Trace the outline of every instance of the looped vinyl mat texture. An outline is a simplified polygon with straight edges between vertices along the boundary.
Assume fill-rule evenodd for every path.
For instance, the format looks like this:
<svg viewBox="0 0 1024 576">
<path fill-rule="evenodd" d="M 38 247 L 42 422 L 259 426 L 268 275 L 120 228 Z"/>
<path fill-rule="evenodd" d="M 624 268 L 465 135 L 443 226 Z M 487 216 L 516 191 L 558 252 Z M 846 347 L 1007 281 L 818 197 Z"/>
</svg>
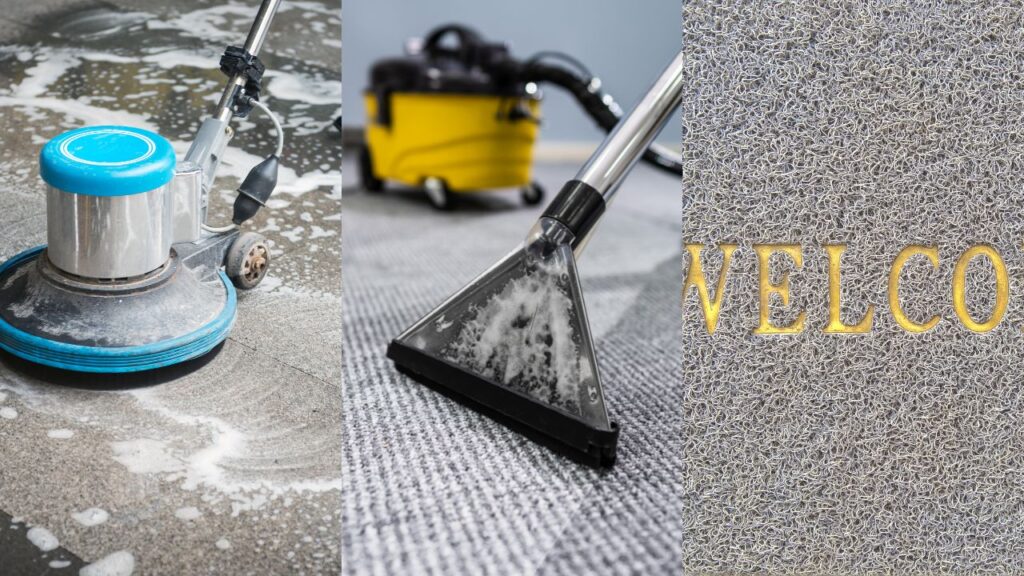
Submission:
<svg viewBox="0 0 1024 576">
<path fill-rule="evenodd" d="M 693 574 L 730 574 L 743 571 L 804 574 L 1015 573 L 1024 568 L 1024 407 L 1018 359 L 1024 347 L 1024 220 L 1024 105 L 1024 24 L 1019 7 L 1005 2 L 976 6 L 898 2 L 716 5 L 697 1 L 684 6 L 685 64 L 689 80 L 684 98 L 684 189 L 691 200 L 684 212 L 684 240 L 707 245 L 738 242 L 717 332 L 709 337 L 694 292 L 684 298 L 684 566 Z M 971 244 L 991 244 L 1005 257 L 1010 279 L 1009 309 L 1001 325 L 985 335 L 968 331 L 953 316 L 950 294 L 954 260 Z M 805 260 L 802 271 L 792 273 L 793 299 L 787 310 L 775 299 L 773 321 L 792 322 L 796 309 L 807 309 L 807 331 L 795 336 L 757 337 L 750 333 L 758 321 L 757 261 L 751 243 L 801 243 Z M 901 248 L 913 244 L 939 245 L 941 267 L 919 266 L 904 272 L 901 294 L 908 315 L 920 320 L 937 313 L 944 318 L 932 332 L 910 335 L 895 324 L 885 301 L 888 268 Z M 821 244 L 847 244 L 843 260 L 843 318 L 851 324 L 862 317 L 869 302 L 878 308 L 870 334 L 827 336 L 828 260 Z M 984 318 L 994 306 L 992 269 L 979 259 L 967 271 L 968 310 Z M 716 279 L 722 261 L 716 249 L 705 248 L 704 272 Z"/>
</svg>

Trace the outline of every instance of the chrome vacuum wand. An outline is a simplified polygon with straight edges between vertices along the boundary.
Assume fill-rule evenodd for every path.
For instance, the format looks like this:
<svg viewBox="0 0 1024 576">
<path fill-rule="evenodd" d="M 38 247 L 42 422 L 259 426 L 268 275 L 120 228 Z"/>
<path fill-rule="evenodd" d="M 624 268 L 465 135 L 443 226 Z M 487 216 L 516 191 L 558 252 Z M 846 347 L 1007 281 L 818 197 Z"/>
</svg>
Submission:
<svg viewBox="0 0 1024 576">
<path fill-rule="evenodd" d="M 575 180 L 588 184 L 603 196 L 606 202 L 611 200 L 623 180 L 664 127 L 672 113 L 682 104 L 683 77 L 682 66 L 682 54 L 679 53 L 634 108 L 616 127 L 578 173 Z"/>
<path fill-rule="evenodd" d="M 683 84 L 682 53 L 678 53 L 648 91 L 629 113 L 617 125 L 574 178 L 565 185 L 558 196 L 554 198 L 527 237 L 527 245 L 546 238 L 557 243 L 571 237 L 574 255 L 578 258 L 589 240 L 594 228 L 623 181 L 663 128 L 674 111 L 681 105 Z"/>
</svg>

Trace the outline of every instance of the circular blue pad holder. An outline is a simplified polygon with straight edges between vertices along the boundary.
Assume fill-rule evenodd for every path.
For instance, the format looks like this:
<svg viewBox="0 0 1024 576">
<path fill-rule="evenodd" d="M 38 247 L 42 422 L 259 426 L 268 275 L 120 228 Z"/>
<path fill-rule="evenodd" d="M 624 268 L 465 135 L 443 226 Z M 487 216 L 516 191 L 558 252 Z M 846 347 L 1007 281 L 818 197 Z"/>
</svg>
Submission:
<svg viewBox="0 0 1024 576">
<path fill-rule="evenodd" d="M 237 298 L 235 288 L 221 270 L 217 282 L 208 283 L 204 290 L 215 290 L 222 296 L 217 303 L 208 298 L 199 301 L 194 288 L 182 288 L 196 285 L 192 271 L 182 265 L 175 273 L 177 277 L 152 290 L 147 290 L 134 297 L 114 298 L 101 294 L 73 293 L 54 285 L 38 272 L 40 258 L 45 258 L 44 247 L 38 247 L 18 254 L 0 266 L 0 348 L 27 361 L 65 370 L 96 373 L 123 373 L 145 371 L 173 365 L 203 356 L 225 340 L 236 318 Z M 128 328 L 122 319 L 135 313 L 142 319 L 153 307 L 156 299 L 184 302 L 188 308 L 205 306 L 201 313 L 202 320 L 163 322 L 157 339 L 136 345 L 101 345 L 110 336 L 134 338 L 129 332 L 145 321 L 160 322 L 149 318 Z M 50 328 L 44 316 L 62 316 L 68 311 L 92 318 L 92 325 L 107 329 L 108 337 L 84 336 L 61 323 L 57 330 Z M 64 301 L 47 298 L 58 309 L 36 310 L 36 314 L 19 313 L 34 297 L 37 302 L 41 293 L 62 296 Z"/>
<path fill-rule="evenodd" d="M 151 131 L 125 126 L 90 126 L 66 132 L 48 142 L 40 153 L 40 176 L 52 187 L 71 193 L 96 196 L 120 196 L 144 193 L 164 186 L 174 177 L 176 159 L 172 146 L 166 139 Z"/>
</svg>

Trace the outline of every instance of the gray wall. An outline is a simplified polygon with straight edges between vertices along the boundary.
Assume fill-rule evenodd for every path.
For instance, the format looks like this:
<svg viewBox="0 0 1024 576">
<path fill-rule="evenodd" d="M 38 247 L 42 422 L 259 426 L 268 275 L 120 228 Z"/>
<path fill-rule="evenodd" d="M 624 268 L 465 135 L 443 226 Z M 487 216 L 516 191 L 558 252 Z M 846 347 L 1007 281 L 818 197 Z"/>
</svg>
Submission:
<svg viewBox="0 0 1024 576">
<path fill-rule="evenodd" d="M 377 58 L 401 54 L 406 38 L 424 35 L 434 26 L 454 22 L 471 25 L 489 39 L 507 42 L 516 57 L 525 58 L 540 50 L 561 50 L 578 58 L 603 81 L 605 87 L 627 110 L 681 47 L 681 2 L 671 0 L 599 0 L 525 0 L 500 2 L 481 0 L 343 0 L 343 79 L 344 123 L 348 126 L 362 126 L 366 120 L 361 94 L 367 84 L 369 67 Z M 602 135 L 568 95 L 554 87 L 547 89 L 541 139 L 545 141 L 598 141 Z M 681 138 L 681 120 L 668 125 L 659 140 L 678 148 Z"/>
</svg>

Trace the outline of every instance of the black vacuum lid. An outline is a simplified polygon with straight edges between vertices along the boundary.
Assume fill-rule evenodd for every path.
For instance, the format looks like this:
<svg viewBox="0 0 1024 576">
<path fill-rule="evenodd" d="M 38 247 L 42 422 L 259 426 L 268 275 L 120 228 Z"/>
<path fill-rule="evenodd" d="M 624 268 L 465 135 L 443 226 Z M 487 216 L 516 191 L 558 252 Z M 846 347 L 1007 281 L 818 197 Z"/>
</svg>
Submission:
<svg viewBox="0 0 1024 576">
<path fill-rule="evenodd" d="M 499 95 L 525 95 L 524 83 L 515 81 L 506 71 L 511 60 L 508 48 L 505 44 L 488 42 L 472 29 L 458 25 L 447 25 L 435 29 L 426 37 L 422 51 L 415 55 L 383 59 L 374 64 L 370 71 L 368 91 L 377 94 L 394 92 L 459 93 Z"/>
</svg>

